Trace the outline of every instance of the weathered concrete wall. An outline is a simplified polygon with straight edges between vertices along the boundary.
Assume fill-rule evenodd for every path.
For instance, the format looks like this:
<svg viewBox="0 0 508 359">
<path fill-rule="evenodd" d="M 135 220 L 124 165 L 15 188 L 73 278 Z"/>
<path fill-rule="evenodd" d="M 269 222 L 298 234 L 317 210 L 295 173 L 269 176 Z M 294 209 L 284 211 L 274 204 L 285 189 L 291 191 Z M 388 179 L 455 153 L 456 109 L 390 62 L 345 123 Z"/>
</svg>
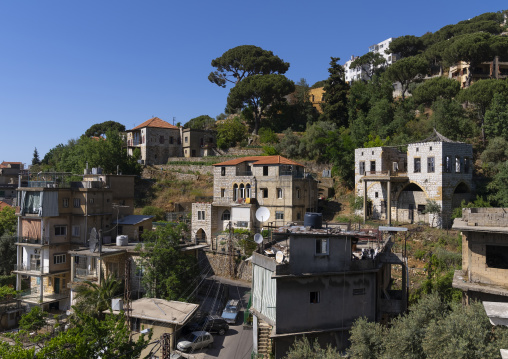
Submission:
<svg viewBox="0 0 508 359">
<path fill-rule="evenodd" d="M 211 251 L 200 251 L 198 260 L 202 268 L 206 268 L 209 264 L 213 270 L 208 274 L 228 278 L 242 280 L 248 282 L 252 282 L 252 265 L 251 261 L 241 261 L 239 262 L 235 261 L 236 255 L 233 259 L 234 273 L 233 277 L 230 274 L 229 265 L 230 261 L 229 260 L 230 256 L 226 253 L 215 252 Z"/>
</svg>

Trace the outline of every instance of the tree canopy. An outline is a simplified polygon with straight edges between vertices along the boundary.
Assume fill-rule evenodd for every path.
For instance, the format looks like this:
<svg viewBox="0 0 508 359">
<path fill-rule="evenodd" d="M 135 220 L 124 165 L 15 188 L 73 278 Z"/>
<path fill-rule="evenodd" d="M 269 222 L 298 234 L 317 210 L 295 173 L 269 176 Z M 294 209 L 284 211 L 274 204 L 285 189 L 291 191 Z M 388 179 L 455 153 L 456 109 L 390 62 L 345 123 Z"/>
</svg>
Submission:
<svg viewBox="0 0 508 359">
<path fill-rule="evenodd" d="M 401 83 L 402 93 L 403 100 L 410 84 L 421 80 L 426 74 L 429 68 L 428 60 L 421 56 L 414 56 L 401 59 L 397 61 L 387 68 L 384 74 L 391 82 L 397 82 Z"/>
<path fill-rule="evenodd" d="M 422 52 L 424 48 L 423 39 L 419 38 L 412 35 L 405 35 L 407 36 L 402 36 L 395 39 L 389 44 L 389 48 L 384 51 L 388 54 L 399 54 L 402 58 L 414 56 Z"/>
<path fill-rule="evenodd" d="M 328 70 L 329 74 L 330 74 L 324 85 L 324 102 L 322 106 L 323 112 L 323 118 L 327 121 L 334 123 L 338 126 L 346 126 L 348 122 L 347 117 L 347 92 L 349 87 L 345 81 L 344 74 L 344 67 L 339 64 L 340 58 L 336 57 L 331 57 L 330 66 Z"/>
<path fill-rule="evenodd" d="M 186 128 L 198 130 L 209 130 L 214 128 L 215 126 L 215 119 L 207 115 L 202 115 L 189 120 L 184 126 L 184 128 Z"/>
<path fill-rule="evenodd" d="M 109 131 L 121 132 L 125 132 L 125 126 L 117 122 L 113 121 L 106 121 L 104 122 L 92 125 L 90 128 L 85 131 L 84 135 L 87 137 L 99 137 L 104 135 Z"/>
<path fill-rule="evenodd" d="M 359 57 L 353 61 L 350 65 L 350 69 L 354 69 L 361 68 L 362 70 L 367 76 L 370 81 L 373 75 L 378 69 L 378 67 L 386 63 L 385 58 L 381 54 L 373 52 L 369 52 L 364 55 Z"/>
<path fill-rule="evenodd" d="M 252 121 L 253 125 L 253 134 L 257 134 L 260 127 L 262 118 L 265 114 L 267 109 L 277 103 L 286 102 L 285 97 L 296 89 L 294 83 L 283 75 L 277 74 L 270 74 L 268 75 L 253 75 L 245 78 L 236 85 L 230 92 L 227 101 L 227 112 L 234 113 L 238 110 L 242 110 L 246 118 Z"/>
<path fill-rule="evenodd" d="M 179 243 L 183 236 L 183 232 L 186 228 L 184 224 L 180 224 L 175 226 L 168 222 L 167 225 L 158 226 L 156 230 L 144 232 L 143 237 L 144 244 L 140 254 L 141 260 L 137 265 L 142 268 L 143 273 L 142 282 L 146 290 L 147 297 L 160 298 L 168 300 L 185 300 L 192 295 L 192 289 L 188 286 L 193 283 L 199 273 L 196 258 L 182 252 Z"/>
<path fill-rule="evenodd" d="M 277 74 L 283 74 L 289 69 L 289 63 L 285 62 L 272 52 L 253 45 L 241 45 L 227 51 L 221 56 L 211 61 L 211 65 L 218 70 L 210 73 L 208 77 L 209 81 L 216 84 L 221 87 L 225 88 L 227 82 L 237 85 L 241 80 L 249 76 L 256 75 Z"/>
</svg>

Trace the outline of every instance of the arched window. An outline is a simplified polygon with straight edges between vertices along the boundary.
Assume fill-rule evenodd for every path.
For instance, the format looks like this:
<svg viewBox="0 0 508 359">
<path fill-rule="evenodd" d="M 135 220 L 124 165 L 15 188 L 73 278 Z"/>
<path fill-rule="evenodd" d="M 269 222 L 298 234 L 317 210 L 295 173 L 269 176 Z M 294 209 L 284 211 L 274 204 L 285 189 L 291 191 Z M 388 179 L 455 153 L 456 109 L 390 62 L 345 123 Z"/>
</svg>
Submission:
<svg viewBox="0 0 508 359">
<path fill-rule="evenodd" d="M 245 191 L 244 186 L 245 185 L 241 184 L 239 190 L 240 188 L 239 198 L 245 198 Z"/>
<path fill-rule="evenodd" d="M 252 185 L 248 184 L 246 186 L 246 198 L 251 198 L 251 186 Z"/>
<path fill-rule="evenodd" d="M 238 197 L 238 185 L 236 184 L 234 184 L 233 189 L 233 201 L 236 201 Z"/>
<path fill-rule="evenodd" d="M 221 220 L 230 220 L 230 211 L 228 210 L 224 210 L 223 214 L 222 212 Z"/>
</svg>

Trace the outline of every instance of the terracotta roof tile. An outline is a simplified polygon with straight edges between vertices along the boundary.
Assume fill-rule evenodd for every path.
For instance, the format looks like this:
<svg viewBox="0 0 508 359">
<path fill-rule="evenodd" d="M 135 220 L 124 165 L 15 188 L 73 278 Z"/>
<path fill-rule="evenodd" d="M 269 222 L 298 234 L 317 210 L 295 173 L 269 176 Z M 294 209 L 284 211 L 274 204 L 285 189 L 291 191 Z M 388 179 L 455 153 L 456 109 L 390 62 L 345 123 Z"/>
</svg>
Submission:
<svg viewBox="0 0 508 359">
<path fill-rule="evenodd" d="M 6 207 L 12 207 L 9 204 L 3 201 L 0 201 L 0 211 L 1 211 Z"/>
<path fill-rule="evenodd" d="M 139 129 L 146 127 L 162 128 L 173 129 L 178 129 L 178 127 L 173 125 L 157 117 L 155 117 L 146 121 L 130 130 L 128 131 L 131 131 Z"/>
<path fill-rule="evenodd" d="M 14 164 L 20 165 L 21 167 L 22 163 L 23 162 L 12 162 L 2 161 L 4 162 L 0 163 L 0 168 L 9 168 L 9 165 Z"/>
<path fill-rule="evenodd" d="M 214 166 L 230 166 L 245 162 L 253 162 L 253 165 L 274 165 L 278 164 L 289 165 L 303 166 L 303 165 L 281 156 L 278 155 L 274 156 L 251 156 L 238 158 L 220 163 L 214 164 Z"/>
</svg>

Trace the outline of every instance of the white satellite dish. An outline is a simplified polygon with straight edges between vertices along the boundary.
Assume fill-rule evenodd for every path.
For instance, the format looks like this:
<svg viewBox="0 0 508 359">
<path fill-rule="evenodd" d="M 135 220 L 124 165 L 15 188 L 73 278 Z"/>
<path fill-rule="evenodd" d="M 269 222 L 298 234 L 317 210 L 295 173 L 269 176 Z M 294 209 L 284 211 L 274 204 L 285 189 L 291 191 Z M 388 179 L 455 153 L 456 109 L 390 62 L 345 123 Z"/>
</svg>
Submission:
<svg viewBox="0 0 508 359">
<path fill-rule="evenodd" d="M 89 249 L 91 252 L 95 252 L 95 249 L 96 251 L 98 245 L 97 234 L 95 227 L 91 230 L 90 234 L 89 243 Z"/>
<path fill-rule="evenodd" d="M 261 244 L 262 243 L 264 238 L 263 237 L 261 234 L 258 233 L 254 235 L 254 240 L 257 244 Z"/>
<path fill-rule="evenodd" d="M 284 255 L 283 252 L 279 251 L 277 251 L 276 256 L 275 258 L 277 263 L 282 263 L 284 259 Z"/>
<path fill-rule="evenodd" d="M 259 222 L 263 222 L 268 221 L 268 220 L 270 217 L 270 212 L 268 208 L 266 207 L 260 207 L 256 212 L 256 218 Z"/>
</svg>

